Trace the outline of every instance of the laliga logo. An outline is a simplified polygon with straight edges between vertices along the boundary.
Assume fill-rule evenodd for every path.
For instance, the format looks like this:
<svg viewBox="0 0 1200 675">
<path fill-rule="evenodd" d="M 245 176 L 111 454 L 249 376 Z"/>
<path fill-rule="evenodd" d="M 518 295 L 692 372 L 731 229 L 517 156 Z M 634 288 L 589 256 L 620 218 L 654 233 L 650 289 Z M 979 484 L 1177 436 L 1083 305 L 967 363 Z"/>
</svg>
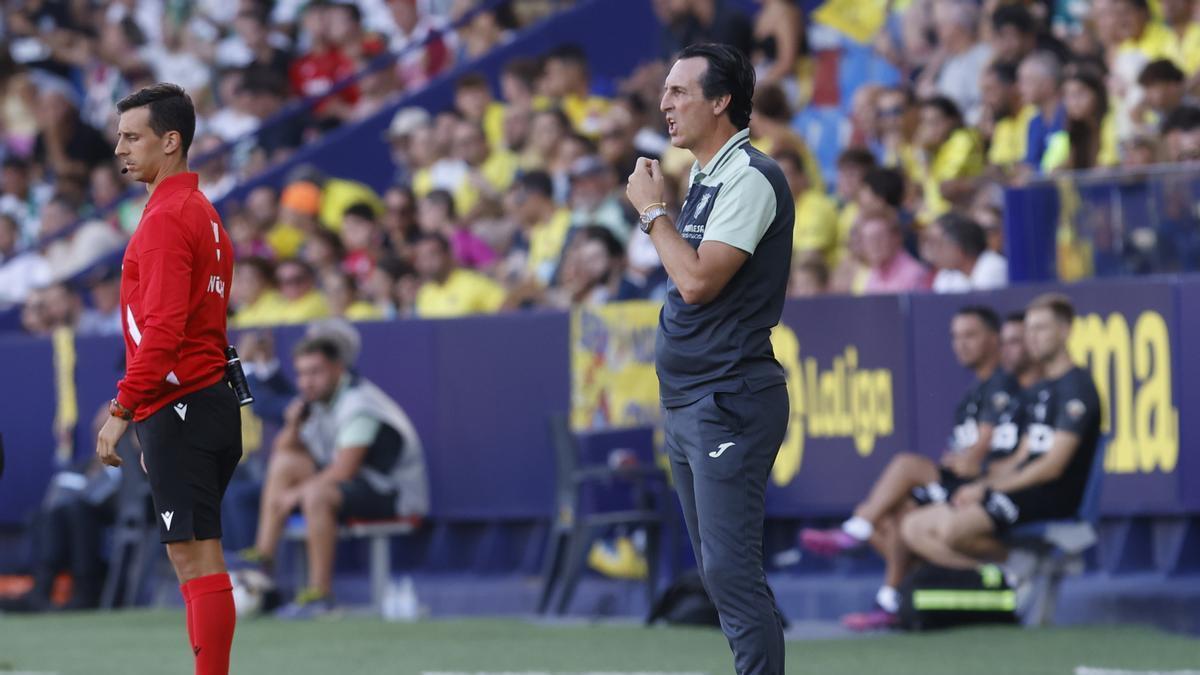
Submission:
<svg viewBox="0 0 1200 675">
<path fill-rule="evenodd" d="M 894 414 L 892 373 L 886 369 L 859 369 L 857 347 L 847 344 L 842 355 L 835 357 L 830 369 L 822 371 L 815 357 L 801 358 L 799 340 L 790 328 L 780 323 L 772 333 L 772 343 L 777 358 L 786 371 L 791 410 L 788 430 L 772 471 L 773 481 L 778 485 L 789 484 L 801 468 L 806 438 L 843 438 L 852 440 L 857 454 L 865 458 L 872 453 L 877 438 L 889 436 L 894 432 Z"/>
<path fill-rule="evenodd" d="M 1168 473 L 1175 469 L 1179 451 L 1179 414 L 1172 402 L 1171 346 L 1167 323 L 1160 313 L 1145 310 L 1137 318 L 1131 331 L 1129 321 L 1120 313 L 1111 313 L 1104 319 L 1100 314 L 1087 314 L 1076 318 L 1068 347 L 1074 360 L 1090 369 L 1102 402 L 1102 432 L 1110 435 L 1104 469 L 1110 473 L 1150 473 L 1157 470 Z"/>
</svg>

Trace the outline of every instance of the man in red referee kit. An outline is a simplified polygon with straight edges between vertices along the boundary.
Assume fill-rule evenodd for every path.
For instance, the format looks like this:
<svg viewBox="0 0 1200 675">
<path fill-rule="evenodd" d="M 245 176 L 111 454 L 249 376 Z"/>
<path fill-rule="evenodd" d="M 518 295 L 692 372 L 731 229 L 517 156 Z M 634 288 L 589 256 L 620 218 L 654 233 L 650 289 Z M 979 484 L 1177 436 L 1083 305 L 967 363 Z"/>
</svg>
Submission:
<svg viewBox="0 0 1200 675">
<path fill-rule="evenodd" d="M 115 447 L 132 420 L 141 445 L 143 470 L 148 474 L 161 537 L 181 585 L 196 675 L 227 675 L 236 613 L 221 544 L 220 501 L 242 453 L 239 399 L 226 381 L 226 320 L 233 266 L 233 248 L 214 208 L 198 188 L 198 175 L 188 171 L 187 153 L 194 136 L 195 112 L 189 96 L 176 84 L 156 84 L 124 98 L 116 105 L 120 115 L 115 153 L 123 165 L 122 172 L 147 185 L 150 197 L 122 261 L 121 309 L 126 349 L 126 372 L 110 405 L 110 416 L 98 436 L 97 455 L 106 465 L 120 466 Z"/>
</svg>

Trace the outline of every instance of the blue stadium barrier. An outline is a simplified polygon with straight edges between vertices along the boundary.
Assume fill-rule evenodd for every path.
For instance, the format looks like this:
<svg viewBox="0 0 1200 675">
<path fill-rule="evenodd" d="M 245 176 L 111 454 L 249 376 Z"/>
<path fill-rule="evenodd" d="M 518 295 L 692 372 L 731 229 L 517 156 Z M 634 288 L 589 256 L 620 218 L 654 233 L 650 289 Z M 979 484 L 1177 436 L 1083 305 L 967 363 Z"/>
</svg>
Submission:
<svg viewBox="0 0 1200 675">
<path fill-rule="evenodd" d="M 788 302 L 783 321 L 795 340 L 776 352 L 787 368 L 793 408 L 790 432 L 768 492 L 768 554 L 791 547 L 797 523 L 844 517 L 896 451 L 916 451 L 936 458 L 946 445 L 952 409 L 971 377 L 953 361 L 947 327 L 956 308 L 981 301 L 1003 311 L 1019 308 L 1037 293 L 1055 288 L 1069 293 L 1081 312 L 1073 348 L 1096 376 L 1105 402 L 1105 480 L 1101 502 L 1101 544 L 1089 562 L 1111 572 L 1195 573 L 1200 567 L 1200 458 L 1194 439 L 1200 436 L 1200 417 L 1180 413 L 1197 409 L 1197 391 L 1182 385 L 1200 377 L 1200 352 L 1181 348 L 1200 339 L 1200 280 L 1168 278 L 1138 281 L 1102 281 L 1069 286 L 1030 286 L 970 296 L 886 296 L 856 299 L 832 297 Z M 361 370 L 406 407 L 427 446 L 434 504 L 428 528 L 406 540 L 397 564 L 473 572 L 534 571 L 554 505 L 553 452 L 545 431 L 547 416 L 570 407 L 569 322 L 565 314 L 550 312 L 441 321 L 399 321 L 362 324 Z M 0 425 L 8 450 L 8 467 L 0 488 L 0 528 L 17 526 L 38 503 L 54 467 L 52 430 L 57 396 L 53 348 L 48 340 L 13 336 L 0 339 L 10 386 L 0 393 Z M 79 338 L 74 378 L 80 421 L 74 436 L 79 457 L 89 455 L 94 442 L 88 419 L 111 395 L 121 371 L 122 342 L 111 338 Z M 278 352 L 286 355 L 303 330 L 296 327 L 275 330 Z M 830 568 L 814 563 L 801 569 L 862 570 L 871 564 L 854 562 Z"/>
<path fill-rule="evenodd" d="M 1192 206 L 1200 200 L 1200 167 L 1193 165 L 1163 165 L 1135 170 L 1099 170 L 1037 180 L 1025 186 L 1005 190 L 1005 226 L 1010 278 L 1014 281 L 1070 281 L 1091 276 L 1109 278 L 1153 274 L 1200 272 L 1200 217 Z"/>
</svg>

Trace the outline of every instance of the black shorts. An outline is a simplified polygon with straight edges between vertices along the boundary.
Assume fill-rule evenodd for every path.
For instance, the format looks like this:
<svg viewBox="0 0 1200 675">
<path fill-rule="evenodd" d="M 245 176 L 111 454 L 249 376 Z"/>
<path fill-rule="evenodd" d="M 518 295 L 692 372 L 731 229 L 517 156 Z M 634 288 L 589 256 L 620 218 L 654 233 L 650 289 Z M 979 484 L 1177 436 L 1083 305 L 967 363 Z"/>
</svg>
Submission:
<svg viewBox="0 0 1200 675">
<path fill-rule="evenodd" d="M 961 487 L 971 482 L 971 480 L 962 478 L 945 467 L 939 467 L 939 478 L 936 482 L 916 487 L 911 490 L 911 497 L 921 506 L 937 503 L 948 503 L 955 492 Z"/>
<path fill-rule="evenodd" d="M 1051 485 L 1040 485 L 1010 493 L 990 492 L 984 504 L 985 509 L 992 521 L 997 534 L 1003 534 L 1012 527 L 1035 522 L 1073 518 L 1077 514 L 1079 504 L 1063 497 L 1061 488 Z"/>
<path fill-rule="evenodd" d="M 351 520 L 385 520 L 395 518 L 397 514 L 398 494 L 394 491 L 380 492 L 373 487 L 361 475 L 339 484 L 342 498 L 342 502 L 337 518 L 343 522 Z"/>
<path fill-rule="evenodd" d="M 157 517 L 161 541 L 167 543 L 194 540 L 218 539 L 222 536 L 219 504 L 242 455 L 240 410 L 236 396 L 223 378 L 219 383 L 184 396 L 166 405 L 148 418 L 133 425 L 141 445 Z"/>
</svg>

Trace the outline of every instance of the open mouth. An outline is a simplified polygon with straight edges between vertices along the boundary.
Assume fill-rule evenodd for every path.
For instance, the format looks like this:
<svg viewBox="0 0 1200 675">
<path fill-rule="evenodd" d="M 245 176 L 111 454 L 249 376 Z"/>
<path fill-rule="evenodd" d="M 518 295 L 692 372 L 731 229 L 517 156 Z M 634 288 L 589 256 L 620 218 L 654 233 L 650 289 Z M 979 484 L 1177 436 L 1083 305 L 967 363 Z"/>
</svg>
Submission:
<svg viewBox="0 0 1200 675">
<path fill-rule="evenodd" d="M 668 133 L 671 137 L 675 135 L 677 129 L 675 120 L 671 117 L 667 117 L 666 120 L 668 127 Z"/>
</svg>

